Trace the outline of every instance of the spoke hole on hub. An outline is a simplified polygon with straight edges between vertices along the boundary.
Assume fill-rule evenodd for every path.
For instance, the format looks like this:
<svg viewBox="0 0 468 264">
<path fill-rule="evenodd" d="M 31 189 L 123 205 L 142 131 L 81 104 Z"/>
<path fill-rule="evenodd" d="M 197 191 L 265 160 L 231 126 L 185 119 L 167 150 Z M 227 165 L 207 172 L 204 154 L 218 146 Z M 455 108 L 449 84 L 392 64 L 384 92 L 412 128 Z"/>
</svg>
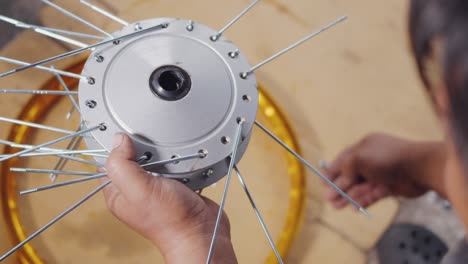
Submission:
<svg viewBox="0 0 468 264">
<path fill-rule="evenodd" d="M 239 124 L 247 122 L 246 121 L 246 119 L 242 117 L 238 117 L 237 119 L 237 123 Z"/>
<path fill-rule="evenodd" d="M 179 180 L 179 181 L 184 184 L 186 184 L 190 183 L 190 179 L 186 178 L 182 179 Z"/>
<path fill-rule="evenodd" d="M 200 149 L 198 153 L 200 154 L 200 158 L 202 158 L 202 159 L 207 157 L 208 153 L 208 151 L 204 149 Z"/>
<path fill-rule="evenodd" d="M 175 159 L 177 159 L 181 157 L 178 155 L 174 155 L 170 158 L 174 160 Z M 173 164 L 178 164 L 181 162 L 179 161 L 174 161 Z"/>
<path fill-rule="evenodd" d="M 101 126 L 100 127 L 99 130 L 102 131 L 106 131 L 107 129 L 107 125 L 103 123 L 99 125 Z"/>
<path fill-rule="evenodd" d="M 99 63 L 105 62 L 104 61 L 104 57 L 100 55 L 96 55 L 98 56 L 95 56 L 96 61 Z"/>
<path fill-rule="evenodd" d="M 221 139 L 221 143 L 225 145 L 229 144 L 231 140 L 229 137 L 223 136 Z"/>
<path fill-rule="evenodd" d="M 144 153 L 145 161 L 149 161 L 153 158 L 153 154 L 150 152 L 146 152 Z"/>
<path fill-rule="evenodd" d="M 97 102 L 94 100 L 87 100 L 86 103 L 85 103 L 88 108 L 93 109 L 97 107 Z"/>
<path fill-rule="evenodd" d="M 169 101 L 174 101 L 179 100 L 186 96 L 189 92 L 191 88 L 191 79 L 188 73 L 183 69 L 177 66 L 173 65 L 167 65 L 161 67 L 157 69 L 151 74 L 149 82 L 152 92 L 162 99 Z"/>
<path fill-rule="evenodd" d="M 248 95 L 243 95 L 242 99 L 244 100 L 242 101 L 249 102 L 251 101 L 251 97 Z"/>
</svg>

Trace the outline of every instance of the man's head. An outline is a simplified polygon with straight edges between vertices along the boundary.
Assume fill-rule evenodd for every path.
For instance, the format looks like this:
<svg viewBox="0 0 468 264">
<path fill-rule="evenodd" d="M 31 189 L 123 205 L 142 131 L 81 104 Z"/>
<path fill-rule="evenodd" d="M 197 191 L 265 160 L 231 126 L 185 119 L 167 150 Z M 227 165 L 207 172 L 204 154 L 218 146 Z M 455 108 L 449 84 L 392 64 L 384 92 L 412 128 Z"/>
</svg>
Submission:
<svg viewBox="0 0 468 264">
<path fill-rule="evenodd" d="M 409 27 L 412 48 L 415 55 L 419 71 L 433 101 L 446 133 L 448 146 L 447 150 L 446 187 L 450 199 L 468 227 L 468 91 L 468 1 L 464 0 L 412 0 L 410 8 Z"/>
</svg>

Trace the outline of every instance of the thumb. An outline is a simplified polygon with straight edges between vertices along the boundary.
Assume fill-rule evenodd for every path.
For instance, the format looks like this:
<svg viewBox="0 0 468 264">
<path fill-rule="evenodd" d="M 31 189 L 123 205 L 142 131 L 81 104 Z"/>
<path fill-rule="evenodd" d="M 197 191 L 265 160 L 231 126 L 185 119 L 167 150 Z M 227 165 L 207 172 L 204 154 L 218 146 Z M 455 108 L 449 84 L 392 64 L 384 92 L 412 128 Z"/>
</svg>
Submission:
<svg viewBox="0 0 468 264">
<path fill-rule="evenodd" d="M 117 134 L 114 139 L 114 147 L 106 163 L 106 169 L 108 173 L 108 177 L 113 181 L 113 183 L 119 190 L 124 197 L 130 201 L 144 201 L 146 197 L 152 193 L 152 181 L 154 177 L 147 172 L 138 164 L 134 161 L 135 155 L 134 147 L 131 140 L 127 134 Z"/>
</svg>

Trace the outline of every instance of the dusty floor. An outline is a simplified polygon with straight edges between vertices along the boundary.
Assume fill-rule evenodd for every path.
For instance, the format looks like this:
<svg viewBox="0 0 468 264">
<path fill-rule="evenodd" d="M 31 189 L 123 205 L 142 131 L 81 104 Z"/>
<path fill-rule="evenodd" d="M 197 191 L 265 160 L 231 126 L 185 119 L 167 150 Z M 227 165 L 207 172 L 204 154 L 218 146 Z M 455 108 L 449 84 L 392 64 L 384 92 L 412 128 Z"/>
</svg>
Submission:
<svg viewBox="0 0 468 264">
<path fill-rule="evenodd" d="M 242 31 L 235 31 L 231 34 L 240 39 L 254 60 L 262 58 L 309 31 L 309 26 L 328 21 L 337 13 L 334 8 L 351 14 L 352 22 L 334 36 L 318 44 L 317 52 L 307 52 L 307 48 L 286 59 L 281 63 L 297 66 L 299 70 L 288 72 L 286 78 L 278 79 L 278 75 L 288 70 L 277 64 L 259 74 L 265 83 L 269 83 L 276 98 L 284 98 L 284 107 L 293 120 L 304 148 L 311 148 L 305 153 L 310 157 L 319 152 L 326 159 L 330 159 L 342 148 L 370 131 L 379 130 L 413 138 L 436 139 L 440 136 L 431 113 L 418 86 L 405 44 L 404 14 L 406 1 L 379 4 L 367 1 L 354 8 L 344 0 L 332 4 L 327 1 L 271 1 L 271 6 L 261 6 L 259 11 L 266 17 L 275 16 L 300 29 L 290 33 L 285 27 L 276 29 L 283 34 L 280 38 L 271 37 L 265 33 L 259 35 L 270 41 L 256 41 L 251 45 Z M 305 226 L 301 236 L 314 236 L 320 239 L 294 246 L 290 263 L 312 263 L 305 260 L 321 263 L 343 263 L 342 260 L 360 264 L 366 262 L 366 255 L 370 252 L 370 263 L 377 263 L 372 247 L 387 225 L 385 219 L 371 227 L 361 219 L 348 212 L 335 212 L 322 203 L 316 182 L 311 182 L 308 211 L 320 210 L 322 214 L 319 218 L 314 214 L 306 215 Z M 462 230 L 451 212 L 427 197 L 412 201 L 403 201 L 395 221 L 416 223 L 426 225 L 451 245 L 462 236 Z M 102 1 L 129 19 L 140 15 L 149 16 L 151 4 L 145 6 L 144 1 Z M 16 1 L 2 0 L 0 4 L 1 13 L 34 22 L 36 6 L 23 5 L 27 0 Z M 373 210 L 376 218 L 391 219 L 396 206 L 394 201 L 386 201 Z M 223 23 L 226 13 L 213 14 L 199 7 L 199 19 L 203 20 L 205 15 L 213 15 L 212 21 L 217 25 Z M 0 45 L 12 39 L 11 27 L 0 23 Z M 162 1 L 160 5 L 153 4 L 170 14 L 175 13 L 182 16 L 188 13 L 171 7 L 169 1 Z M 46 25 L 56 25 L 49 9 L 43 11 L 40 21 Z M 255 19 L 255 26 L 268 27 L 272 24 Z M 237 10 L 249 1 L 232 1 L 241 2 L 228 7 Z M 419 118 L 408 117 L 408 111 L 420 113 Z M 315 61 L 303 61 L 304 55 L 312 56 Z M 332 46 L 338 48 L 322 51 L 323 46 Z M 320 76 L 303 77 L 309 72 L 313 72 Z M 308 228 L 307 224 L 323 226 L 317 229 Z M 311 86 L 320 91 L 304 91 Z M 22 8 L 12 7 L 12 3 L 19 4 Z M 87 17 L 93 19 L 92 15 L 86 13 Z M 387 50 L 387 54 L 382 54 L 382 50 Z M 337 74 L 342 77 L 333 79 Z M 315 137 L 320 145 L 316 146 Z M 313 19 L 311 13 L 318 17 Z"/>
<path fill-rule="evenodd" d="M 429 193 L 415 200 L 402 200 L 400 204 L 400 210 L 394 222 L 395 224 L 402 223 L 410 223 L 423 226 L 432 231 L 436 235 L 443 240 L 450 249 L 454 250 L 465 236 L 465 234 L 463 226 L 447 202 L 439 197 L 434 193 Z M 377 264 L 379 263 L 376 251 L 371 251 L 369 259 L 369 264 Z"/>
</svg>

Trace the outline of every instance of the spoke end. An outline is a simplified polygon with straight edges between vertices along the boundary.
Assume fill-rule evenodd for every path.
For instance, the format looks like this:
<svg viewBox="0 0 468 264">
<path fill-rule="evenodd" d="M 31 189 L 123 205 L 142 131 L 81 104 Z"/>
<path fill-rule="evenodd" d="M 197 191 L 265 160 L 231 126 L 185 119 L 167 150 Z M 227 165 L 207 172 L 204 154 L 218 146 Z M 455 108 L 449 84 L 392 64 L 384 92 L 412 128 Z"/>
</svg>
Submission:
<svg viewBox="0 0 468 264">
<path fill-rule="evenodd" d="M 19 192 L 19 193 L 21 196 L 33 193 L 38 191 L 38 189 L 31 189 L 33 190 L 28 190 Z"/>
<path fill-rule="evenodd" d="M 0 74 L 0 78 L 5 77 L 9 75 L 13 74 L 17 71 L 15 70 L 11 70 L 13 71 L 10 71 Z"/>
<path fill-rule="evenodd" d="M 346 15 L 343 16 L 337 21 L 341 22 L 346 20 L 350 17 Z"/>
<path fill-rule="evenodd" d="M 324 170 L 328 170 L 330 167 L 329 163 L 323 160 L 320 160 L 319 163 L 319 167 Z"/>
<path fill-rule="evenodd" d="M 361 207 L 360 206 L 359 211 L 365 215 L 368 219 L 372 219 L 372 215 L 365 209 Z"/>
</svg>

